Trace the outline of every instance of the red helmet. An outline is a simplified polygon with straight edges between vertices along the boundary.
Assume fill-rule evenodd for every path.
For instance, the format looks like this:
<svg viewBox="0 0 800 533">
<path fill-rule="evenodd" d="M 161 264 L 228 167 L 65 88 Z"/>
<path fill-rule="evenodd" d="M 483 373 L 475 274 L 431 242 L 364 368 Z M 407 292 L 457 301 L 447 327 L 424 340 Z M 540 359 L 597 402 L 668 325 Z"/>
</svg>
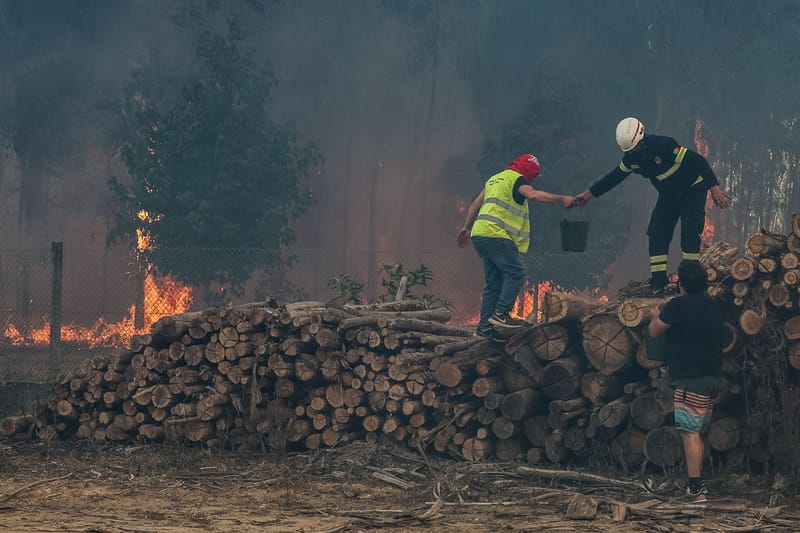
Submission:
<svg viewBox="0 0 800 533">
<path fill-rule="evenodd" d="M 523 154 L 508 164 L 507 169 L 509 169 L 519 173 L 525 178 L 528 183 L 532 182 L 534 178 L 538 176 L 540 172 L 540 165 L 536 156 L 529 154 Z"/>
</svg>

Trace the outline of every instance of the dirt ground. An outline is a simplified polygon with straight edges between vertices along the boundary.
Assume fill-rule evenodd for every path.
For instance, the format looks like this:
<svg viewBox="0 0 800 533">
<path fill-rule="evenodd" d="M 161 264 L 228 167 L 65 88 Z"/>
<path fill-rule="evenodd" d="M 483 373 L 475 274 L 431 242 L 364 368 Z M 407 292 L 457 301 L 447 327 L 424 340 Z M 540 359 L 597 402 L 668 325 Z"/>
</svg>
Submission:
<svg viewBox="0 0 800 533">
<path fill-rule="evenodd" d="M 612 482 L 564 481 L 551 476 L 521 475 L 520 463 L 462 463 L 359 443 L 332 450 L 277 456 L 268 453 L 227 455 L 208 450 L 173 446 L 99 446 L 82 443 L 18 443 L 0 440 L 0 531 L 112 533 L 147 532 L 309 532 L 382 531 L 479 532 L 526 531 L 601 532 L 800 531 L 800 504 L 786 487 L 775 486 L 774 477 L 720 476 L 711 481 L 712 497 L 706 504 L 690 503 L 680 494 L 669 471 L 653 477 L 655 493 L 636 488 L 636 478 L 627 478 L 627 485 L 615 488 Z"/>
</svg>

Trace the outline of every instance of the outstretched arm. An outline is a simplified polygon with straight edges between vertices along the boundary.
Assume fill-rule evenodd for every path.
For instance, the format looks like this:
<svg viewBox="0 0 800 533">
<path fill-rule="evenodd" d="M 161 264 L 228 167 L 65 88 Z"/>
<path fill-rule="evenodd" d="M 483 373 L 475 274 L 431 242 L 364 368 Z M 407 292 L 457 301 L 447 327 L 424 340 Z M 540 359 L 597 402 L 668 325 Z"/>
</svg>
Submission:
<svg viewBox="0 0 800 533">
<path fill-rule="evenodd" d="M 519 193 L 529 200 L 547 203 L 561 203 L 565 208 L 573 206 L 574 196 L 555 194 L 535 189 L 530 185 L 526 184 L 519 187 Z"/>
<path fill-rule="evenodd" d="M 583 207 L 588 203 L 591 198 L 601 196 L 621 183 L 629 176 L 632 170 L 625 165 L 622 161 L 620 165 L 612 170 L 592 185 L 585 191 L 576 196 L 571 207 Z"/>
<path fill-rule="evenodd" d="M 458 247 L 464 247 L 469 240 L 471 228 L 476 218 L 484 199 L 484 190 L 482 189 L 478 195 L 473 201 L 467 211 L 466 217 L 463 225 L 457 236 L 456 240 Z"/>
</svg>

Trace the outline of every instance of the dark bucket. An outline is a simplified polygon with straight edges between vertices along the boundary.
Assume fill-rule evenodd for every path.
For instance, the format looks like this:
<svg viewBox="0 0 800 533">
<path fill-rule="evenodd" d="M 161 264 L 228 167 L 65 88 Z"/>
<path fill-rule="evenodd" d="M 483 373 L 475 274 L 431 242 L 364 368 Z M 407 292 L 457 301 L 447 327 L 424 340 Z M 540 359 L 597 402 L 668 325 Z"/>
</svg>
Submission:
<svg viewBox="0 0 800 533">
<path fill-rule="evenodd" d="M 562 220 L 560 225 L 561 231 L 561 242 L 563 251 L 568 251 L 583 252 L 586 248 L 589 229 L 589 221 L 574 221 Z"/>
</svg>

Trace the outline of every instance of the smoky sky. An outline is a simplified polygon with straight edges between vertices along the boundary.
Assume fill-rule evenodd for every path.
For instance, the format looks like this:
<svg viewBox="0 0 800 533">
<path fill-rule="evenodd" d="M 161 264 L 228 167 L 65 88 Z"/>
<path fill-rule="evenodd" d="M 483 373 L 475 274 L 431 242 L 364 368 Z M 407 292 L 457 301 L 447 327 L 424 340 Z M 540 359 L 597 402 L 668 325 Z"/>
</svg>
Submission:
<svg viewBox="0 0 800 533">
<path fill-rule="evenodd" d="M 711 143 L 710 157 L 725 187 L 728 175 L 737 206 L 728 214 L 712 213 L 721 236 L 735 240 L 774 219 L 774 206 L 797 205 L 797 148 L 795 88 L 800 75 L 798 6 L 792 2 L 611 1 L 607 2 L 506 0 L 498 2 L 353 0 L 266 2 L 264 16 L 249 11 L 244 1 L 223 2 L 212 23 L 221 25 L 230 11 L 235 12 L 260 60 L 273 66 L 278 81 L 270 111 L 280 120 L 293 120 L 302 139 L 316 144 L 324 161 L 308 181 L 317 203 L 296 224 L 303 280 L 315 293 L 332 273 L 349 271 L 365 273 L 379 262 L 401 256 L 438 262 L 441 276 L 457 287 L 480 284 L 479 264 L 469 252 L 457 252 L 453 240 L 464 214 L 459 207 L 473 198 L 487 177 L 477 170 L 487 141 L 497 139 L 526 103 L 571 92 L 579 125 L 572 141 L 584 163 L 543 160 L 543 189 L 575 195 L 620 162 L 613 134 L 618 119 L 632 115 L 641 118 L 650 132 L 667 134 L 693 149 L 695 122 L 702 119 Z M 4 1 L 0 2 L 0 132 L 7 141 L 0 178 L 0 215 L 5 225 L 0 247 L 49 247 L 49 241 L 62 240 L 77 248 L 102 247 L 109 222 L 108 176 L 125 172 L 111 148 L 109 104 L 114 102 L 136 66 L 152 53 L 179 72 L 190 72 L 194 60 L 190 34 L 169 20 L 175 9 L 204 2 Z M 624 204 L 631 212 L 629 244 L 621 253 L 630 264 L 642 263 L 646 248 L 644 229 L 656 195 L 645 181 L 633 175 L 617 192 L 592 206 L 587 215 L 600 225 L 606 212 Z M 769 159 L 776 149 L 788 154 L 782 166 Z M 495 162 L 498 169 L 518 154 L 510 153 Z"/>
</svg>

